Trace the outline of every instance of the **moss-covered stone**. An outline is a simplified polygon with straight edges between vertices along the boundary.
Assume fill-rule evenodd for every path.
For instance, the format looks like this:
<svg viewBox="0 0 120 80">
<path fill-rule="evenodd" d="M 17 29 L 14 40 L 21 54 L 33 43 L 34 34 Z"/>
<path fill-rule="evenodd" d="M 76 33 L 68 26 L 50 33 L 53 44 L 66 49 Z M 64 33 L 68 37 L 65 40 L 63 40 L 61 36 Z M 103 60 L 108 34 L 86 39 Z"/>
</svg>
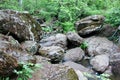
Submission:
<svg viewBox="0 0 120 80">
<path fill-rule="evenodd" d="M 74 70 L 72 69 L 73 68 L 69 69 L 67 74 L 68 78 L 68 80 L 78 80 L 78 77 Z"/>
</svg>

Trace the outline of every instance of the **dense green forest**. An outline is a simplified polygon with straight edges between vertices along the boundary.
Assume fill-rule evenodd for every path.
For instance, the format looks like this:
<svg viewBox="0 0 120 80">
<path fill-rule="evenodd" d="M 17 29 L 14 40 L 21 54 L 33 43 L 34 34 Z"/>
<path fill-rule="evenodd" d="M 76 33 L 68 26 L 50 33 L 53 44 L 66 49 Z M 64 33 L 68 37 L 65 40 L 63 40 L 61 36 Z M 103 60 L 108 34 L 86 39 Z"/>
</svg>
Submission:
<svg viewBox="0 0 120 80">
<path fill-rule="evenodd" d="M 50 22 L 50 20 L 56 19 L 55 25 L 52 26 L 54 26 L 58 25 L 63 26 L 64 32 L 75 29 L 74 28 L 74 22 L 79 19 L 80 19 L 89 15 L 97 14 L 104 15 L 106 18 L 106 23 L 109 23 L 113 25 L 114 26 L 118 26 L 120 21 L 120 15 L 119 10 L 120 12 L 120 5 L 119 7 L 120 0 L 1 0 L 0 3 L 0 9 L 10 9 L 22 11 L 29 11 L 32 15 L 39 16 L 39 18 L 45 19 L 45 21 Z"/>
</svg>

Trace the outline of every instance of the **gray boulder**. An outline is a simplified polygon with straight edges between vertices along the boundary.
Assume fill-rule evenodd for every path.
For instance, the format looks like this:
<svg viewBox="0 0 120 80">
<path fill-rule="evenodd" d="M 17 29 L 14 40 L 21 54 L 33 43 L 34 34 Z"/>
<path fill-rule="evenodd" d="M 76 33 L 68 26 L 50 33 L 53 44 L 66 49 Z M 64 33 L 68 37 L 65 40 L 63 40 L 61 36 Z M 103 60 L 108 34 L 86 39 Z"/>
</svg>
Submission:
<svg viewBox="0 0 120 80">
<path fill-rule="evenodd" d="M 98 55 L 93 58 L 90 60 L 90 64 L 92 65 L 93 69 L 100 72 L 104 72 L 107 68 L 109 65 L 109 57 L 108 56 L 103 54 L 104 55 Z"/>
<path fill-rule="evenodd" d="M 79 78 L 79 80 L 88 80 L 87 77 L 85 77 L 83 73 L 79 70 L 75 70 L 75 71 Z"/>
<path fill-rule="evenodd" d="M 26 41 L 21 43 L 22 48 L 23 48 L 29 53 L 32 55 L 33 55 L 37 52 L 38 48 L 37 42 L 33 41 Z"/>
<path fill-rule="evenodd" d="M 79 45 L 82 44 L 84 39 L 81 37 L 75 32 L 68 32 L 66 35 L 69 42 L 70 42 L 69 45 L 70 43 L 73 47 L 73 45 L 77 46 L 81 46 Z"/>
<path fill-rule="evenodd" d="M 54 46 L 59 46 L 63 48 L 64 49 L 68 48 L 67 47 L 67 39 L 66 35 L 59 33 L 58 34 L 45 38 L 40 41 L 40 43 L 41 47 L 45 47 Z"/>
<path fill-rule="evenodd" d="M 109 54 L 107 55 L 113 54 L 119 51 L 119 47 L 114 44 L 113 42 L 108 40 L 107 38 L 103 37 L 98 37 L 92 36 L 94 37 L 86 38 L 85 41 L 87 44 L 88 45 L 87 49 L 88 55 L 92 56 L 102 54 Z"/>
<path fill-rule="evenodd" d="M 83 65 L 70 61 L 66 61 L 68 62 L 64 62 L 63 64 L 72 68 L 75 70 L 80 70 L 78 71 L 89 73 L 93 73 L 93 70 L 85 67 Z"/>
<path fill-rule="evenodd" d="M 66 54 L 64 56 L 64 60 L 67 61 L 80 62 L 85 55 L 85 52 L 79 47 L 75 48 L 74 48 L 66 51 Z"/>
<path fill-rule="evenodd" d="M 48 47 L 41 47 L 38 52 L 39 52 L 40 55 L 51 59 L 51 62 L 58 62 L 62 61 L 64 54 L 64 49 L 60 48 L 62 47 L 56 46 L 52 46 Z"/>
<path fill-rule="evenodd" d="M 110 55 L 110 63 L 113 63 L 117 61 L 120 61 L 120 51 L 119 53 L 115 53 Z"/>
<path fill-rule="evenodd" d="M 51 64 L 46 60 L 47 59 L 39 56 L 37 56 L 37 62 L 41 62 L 39 63 L 43 66 L 39 68 L 34 71 L 34 73 L 32 73 L 32 78 L 28 79 L 29 80 L 79 80 L 77 74 L 74 72 L 76 71 L 71 68 L 62 64 Z"/>
<path fill-rule="evenodd" d="M 120 78 L 120 61 L 114 61 L 116 62 L 112 63 L 112 72 L 116 78 L 119 78 L 115 80 L 119 80 Z"/>
</svg>

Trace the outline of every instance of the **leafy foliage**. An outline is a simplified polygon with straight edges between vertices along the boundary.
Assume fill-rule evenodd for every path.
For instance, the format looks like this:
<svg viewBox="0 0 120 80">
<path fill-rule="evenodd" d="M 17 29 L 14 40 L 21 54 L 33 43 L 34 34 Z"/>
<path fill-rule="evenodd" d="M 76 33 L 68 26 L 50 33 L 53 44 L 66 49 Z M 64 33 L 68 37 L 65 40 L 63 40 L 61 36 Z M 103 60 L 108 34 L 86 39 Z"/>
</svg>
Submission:
<svg viewBox="0 0 120 80">
<path fill-rule="evenodd" d="M 84 51 L 88 46 L 87 42 L 83 42 L 80 46 Z"/>
<path fill-rule="evenodd" d="M 1 0 L 0 3 L 0 9 L 13 9 L 23 11 L 25 10 L 30 12 L 31 14 L 39 16 L 40 18 L 44 18 L 46 22 L 55 21 L 53 27 L 57 25 L 55 24 L 59 24 L 56 26 L 61 26 L 63 28 L 64 32 L 74 30 L 72 31 L 76 30 L 73 28 L 74 26 L 75 21 L 80 19 L 86 16 L 90 15 L 99 14 L 103 15 L 107 18 L 106 22 L 112 24 L 113 26 L 117 26 L 120 25 L 120 15 L 119 10 L 120 12 L 120 5 L 119 7 L 120 0 L 23 0 L 23 3 L 21 8 L 17 0 Z M 69 22 L 69 26 L 67 25 Z M 70 29 L 67 28 L 70 27 Z"/>
<path fill-rule="evenodd" d="M 108 78 L 111 76 L 108 74 L 106 74 L 94 75 L 84 72 L 84 74 L 86 77 L 91 78 L 97 80 L 112 80 Z"/>
<path fill-rule="evenodd" d="M 116 7 L 118 8 L 112 8 L 112 9 L 109 13 L 109 15 L 106 15 L 107 19 L 106 21 L 107 23 L 111 23 L 113 27 L 114 26 L 119 26 L 120 24 L 120 7 Z"/>
<path fill-rule="evenodd" d="M 27 79 L 32 77 L 32 73 L 35 72 L 33 71 L 42 65 L 38 64 L 28 63 L 27 64 L 23 62 L 21 62 L 20 65 L 22 68 L 19 70 L 14 70 L 14 74 L 15 73 L 18 75 L 17 80 L 29 80 Z"/>
<path fill-rule="evenodd" d="M 27 80 L 32 77 L 32 73 L 33 73 L 35 69 L 36 71 L 36 69 L 41 67 L 41 65 L 39 64 L 28 63 L 20 62 L 19 65 L 20 65 L 20 69 L 16 69 L 15 68 L 14 73 L 17 74 L 17 80 Z M 10 77 L 0 77 L 0 80 L 11 80 Z"/>
<path fill-rule="evenodd" d="M 10 80 L 10 78 L 8 77 L 0 77 L 0 80 Z"/>
</svg>

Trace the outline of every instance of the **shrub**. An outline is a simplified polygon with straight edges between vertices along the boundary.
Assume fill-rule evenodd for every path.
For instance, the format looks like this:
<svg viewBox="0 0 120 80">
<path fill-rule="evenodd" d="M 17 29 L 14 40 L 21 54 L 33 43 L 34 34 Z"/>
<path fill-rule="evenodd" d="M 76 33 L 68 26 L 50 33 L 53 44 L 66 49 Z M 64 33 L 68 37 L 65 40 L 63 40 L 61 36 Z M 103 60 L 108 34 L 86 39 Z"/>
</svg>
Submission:
<svg viewBox="0 0 120 80">
<path fill-rule="evenodd" d="M 15 73 L 18 75 L 17 80 L 27 80 L 32 77 L 32 73 L 35 72 L 33 71 L 42 65 L 38 64 L 28 63 L 27 64 L 23 62 L 20 63 L 21 68 L 18 70 L 15 69 L 14 72 Z"/>
</svg>

